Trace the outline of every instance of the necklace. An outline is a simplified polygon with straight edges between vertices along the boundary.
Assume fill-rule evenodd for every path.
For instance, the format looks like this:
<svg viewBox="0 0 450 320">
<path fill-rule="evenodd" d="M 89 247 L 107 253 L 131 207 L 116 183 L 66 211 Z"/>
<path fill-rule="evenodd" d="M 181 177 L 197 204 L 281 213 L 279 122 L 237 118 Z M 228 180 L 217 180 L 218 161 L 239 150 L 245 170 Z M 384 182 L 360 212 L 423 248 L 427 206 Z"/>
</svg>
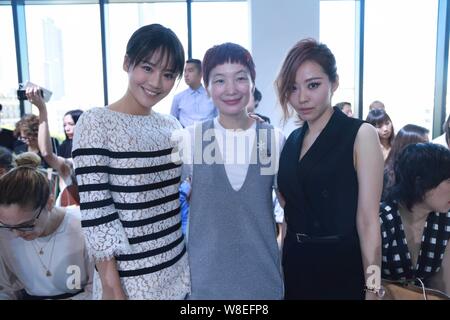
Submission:
<svg viewBox="0 0 450 320">
<path fill-rule="evenodd" d="M 32 246 L 35 251 L 40 263 L 44 270 L 47 277 L 51 277 L 52 275 L 51 270 L 50 272 L 52 260 L 56 237 L 55 238 L 56 232 L 54 232 L 54 233 L 44 246 L 42 247 L 38 250 L 35 245 L 35 240 L 32 241 Z M 46 247 L 52 240 L 52 247 L 47 265 L 46 266 L 40 255 L 44 255 L 44 250 Z"/>
</svg>

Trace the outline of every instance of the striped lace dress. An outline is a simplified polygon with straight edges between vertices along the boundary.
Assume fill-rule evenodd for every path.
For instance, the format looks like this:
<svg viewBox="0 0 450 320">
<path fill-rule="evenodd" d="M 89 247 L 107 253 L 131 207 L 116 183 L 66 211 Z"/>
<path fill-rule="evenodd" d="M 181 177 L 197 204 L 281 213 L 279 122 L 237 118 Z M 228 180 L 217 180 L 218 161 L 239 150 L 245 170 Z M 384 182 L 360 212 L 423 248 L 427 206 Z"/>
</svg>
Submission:
<svg viewBox="0 0 450 320">
<path fill-rule="evenodd" d="M 81 204 L 82 225 L 90 255 L 97 260 L 103 260 L 115 257 L 123 288 L 129 299 L 183 299 L 190 290 L 189 273 L 184 239 L 181 230 L 181 221 L 178 189 L 181 175 L 181 165 L 172 162 L 171 154 L 175 145 L 170 138 L 173 131 L 181 127 L 177 120 L 170 116 L 153 112 L 147 116 L 130 115 L 110 110 L 106 107 L 92 109 L 84 113 L 77 123 L 73 144 L 73 157 L 79 188 Z M 101 299 L 101 285 L 99 277 L 95 272 L 93 293 L 94 299 Z"/>
</svg>

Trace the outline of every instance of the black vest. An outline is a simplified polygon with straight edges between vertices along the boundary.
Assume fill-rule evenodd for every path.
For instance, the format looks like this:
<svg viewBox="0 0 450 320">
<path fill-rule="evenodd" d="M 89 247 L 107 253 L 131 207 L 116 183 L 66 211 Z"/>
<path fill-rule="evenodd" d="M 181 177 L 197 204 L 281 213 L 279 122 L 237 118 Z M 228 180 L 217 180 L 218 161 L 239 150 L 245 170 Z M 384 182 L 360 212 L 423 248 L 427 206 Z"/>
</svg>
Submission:
<svg viewBox="0 0 450 320">
<path fill-rule="evenodd" d="M 337 108 L 334 108 L 334 112 L 328 123 L 300 162 L 299 157 L 304 136 L 308 128 L 307 122 L 303 127 L 296 130 L 290 135 L 281 154 L 278 178 L 278 185 L 281 192 L 286 198 L 285 216 L 288 226 L 288 232 L 303 233 L 312 236 L 320 236 L 339 235 L 357 237 L 356 224 L 356 215 L 358 200 L 358 181 L 353 159 L 354 142 L 358 131 L 363 121 L 348 117 Z"/>
</svg>

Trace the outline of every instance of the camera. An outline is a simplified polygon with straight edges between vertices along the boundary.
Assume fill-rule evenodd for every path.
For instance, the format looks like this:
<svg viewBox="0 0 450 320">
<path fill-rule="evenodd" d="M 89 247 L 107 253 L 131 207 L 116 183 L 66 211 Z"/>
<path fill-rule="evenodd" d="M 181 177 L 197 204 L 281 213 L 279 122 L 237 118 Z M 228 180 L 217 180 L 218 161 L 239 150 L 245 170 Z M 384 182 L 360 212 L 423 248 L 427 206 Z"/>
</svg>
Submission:
<svg viewBox="0 0 450 320">
<path fill-rule="evenodd" d="M 27 96 L 26 95 L 26 88 L 31 87 L 29 86 L 34 86 L 36 85 L 28 81 L 24 84 L 20 83 L 19 85 L 19 89 L 17 91 L 17 98 L 22 101 L 24 100 L 28 100 Z M 41 87 L 41 88 L 39 91 L 41 96 L 45 102 L 48 102 L 49 101 L 52 94 L 52 92 L 51 91 Z"/>
<path fill-rule="evenodd" d="M 27 96 L 26 95 L 26 90 L 24 89 L 20 89 L 18 90 L 17 91 L 17 98 L 20 100 L 28 100 Z M 39 89 L 41 97 L 44 97 L 42 88 L 40 91 Z"/>
</svg>

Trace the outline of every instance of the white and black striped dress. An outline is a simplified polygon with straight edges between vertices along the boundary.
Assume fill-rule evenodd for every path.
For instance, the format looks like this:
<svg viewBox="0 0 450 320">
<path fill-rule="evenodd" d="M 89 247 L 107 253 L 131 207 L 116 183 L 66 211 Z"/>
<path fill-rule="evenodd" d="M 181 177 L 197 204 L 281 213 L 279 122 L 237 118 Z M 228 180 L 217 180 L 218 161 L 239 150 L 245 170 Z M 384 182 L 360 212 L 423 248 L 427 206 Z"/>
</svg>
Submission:
<svg viewBox="0 0 450 320">
<path fill-rule="evenodd" d="M 175 145 L 170 138 L 173 131 L 181 127 L 177 120 L 171 116 L 153 112 L 147 116 L 130 115 L 110 110 L 106 107 L 92 109 L 84 113 L 77 123 L 73 144 L 73 156 L 79 188 L 81 203 L 82 225 L 89 252 L 97 261 L 115 257 L 124 290 L 129 299 L 182 299 L 190 290 L 189 271 L 184 240 L 181 230 L 181 222 L 178 190 L 181 173 L 181 165 L 172 162 L 171 154 Z M 94 274 L 94 299 L 101 298 L 101 286 L 99 276 Z"/>
</svg>

